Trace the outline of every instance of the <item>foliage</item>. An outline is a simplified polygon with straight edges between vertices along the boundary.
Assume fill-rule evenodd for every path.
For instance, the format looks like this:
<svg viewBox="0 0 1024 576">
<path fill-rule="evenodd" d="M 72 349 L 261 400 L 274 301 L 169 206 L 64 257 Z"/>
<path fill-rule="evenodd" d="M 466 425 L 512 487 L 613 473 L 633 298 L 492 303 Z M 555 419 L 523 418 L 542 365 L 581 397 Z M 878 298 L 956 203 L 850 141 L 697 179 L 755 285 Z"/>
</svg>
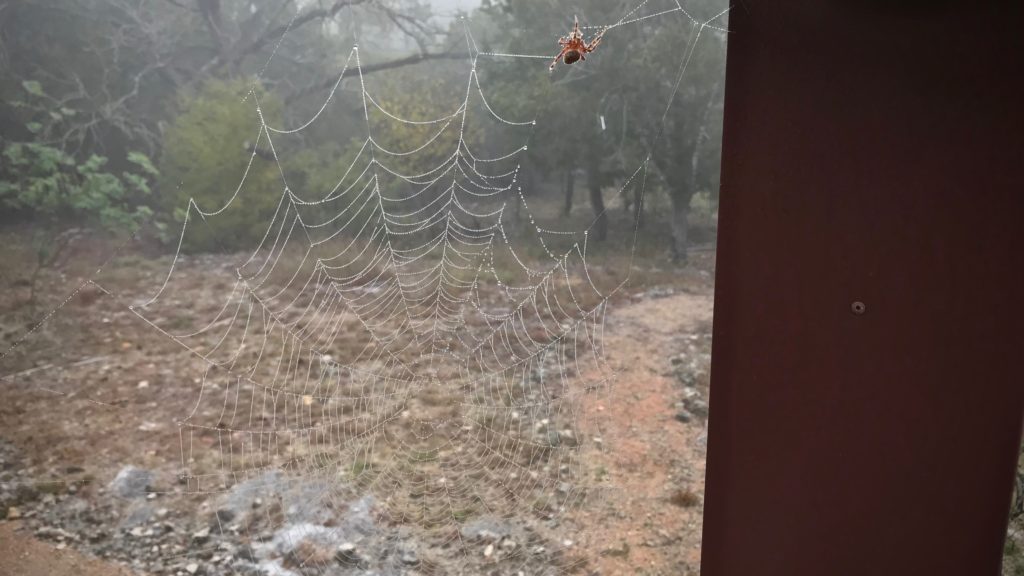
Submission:
<svg viewBox="0 0 1024 576">
<path fill-rule="evenodd" d="M 278 123 L 281 115 L 281 102 L 263 89 L 243 80 L 207 82 L 196 95 L 183 98 L 180 107 L 183 111 L 167 129 L 161 166 L 161 186 L 164 210 L 174 214 L 176 220 L 182 221 L 188 216 L 193 224 L 184 245 L 190 250 L 210 250 L 237 249 L 259 241 L 279 202 L 284 187 L 274 159 L 260 157 L 270 154 L 265 136 L 261 139 L 259 150 L 255 150 L 260 122 L 252 104 L 241 102 L 252 88 L 268 123 Z M 219 211 L 238 191 L 238 200 L 227 210 L 218 216 L 216 227 L 200 224 L 204 220 L 191 204 L 206 212 Z"/>
<path fill-rule="evenodd" d="M 77 112 L 68 106 L 50 107 L 48 97 L 40 83 L 26 80 L 22 85 L 28 99 L 15 101 L 17 106 L 27 112 L 26 131 L 38 137 L 28 142 L 11 142 L 4 145 L 0 167 L 0 207 L 50 221 L 67 220 L 94 222 L 112 231 L 134 231 L 140 223 L 154 215 L 148 204 L 152 193 L 151 182 L 159 173 L 145 154 L 133 150 L 126 155 L 125 163 L 129 168 L 118 173 L 107 168 L 108 158 L 94 153 L 81 161 L 62 149 L 48 143 L 46 137 L 60 127 L 66 117 L 74 116 Z"/>
<path fill-rule="evenodd" d="M 374 39 L 362 62 L 365 74 L 375 74 L 367 86 L 380 105 L 401 118 L 426 119 L 449 113 L 463 97 L 468 39 L 461 20 L 432 18 L 427 0 L 341 0 L 325 3 L 280 3 L 267 0 L 187 0 L 155 3 L 118 0 L 11 0 L 0 22 L 7 66 L 0 70 L 0 129 L 6 179 L 33 178 L 19 195 L 40 198 L 58 187 L 41 167 L 54 167 L 89 192 L 78 198 L 84 210 L 103 211 L 103 200 L 130 212 L 148 206 L 164 220 L 184 218 L 192 196 L 203 210 L 217 210 L 233 195 L 252 155 L 259 123 L 251 99 L 242 102 L 255 76 L 262 80 L 256 95 L 269 122 L 298 127 L 318 112 L 356 40 L 346 18 L 361 22 L 362 37 Z M 677 92 L 679 66 L 698 30 L 685 14 L 675 12 L 610 29 L 598 51 L 582 65 L 560 66 L 551 74 L 542 59 L 482 57 L 477 71 L 490 105 L 508 119 L 534 119 L 519 177 L 526 194 L 548 195 L 579 172 L 578 186 L 587 188 L 594 213 L 608 216 L 603 203 L 641 165 L 647 165 L 646 193 L 663 195 L 687 211 L 693 193 L 708 190 L 711 210 L 717 199 L 724 35 L 706 28 Z M 332 188 L 366 136 L 366 120 L 348 79 L 325 115 L 295 137 L 274 137 L 283 176 L 263 140 L 236 204 L 217 218 L 215 232 L 195 213 L 186 247 L 192 250 L 238 249 L 260 239 L 286 182 L 306 199 Z M 488 0 L 467 19 L 480 51 L 553 55 L 577 13 L 583 25 L 615 23 L 639 4 L 634 0 Z M 380 146 L 399 152 L 417 148 L 441 127 L 396 123 L 370 106 L 370 129 Z M 497 156 L 523 143 L 526 132 L 488 124 L 485 116 L 472 109 L 465 136 L 475 153 Z M 457 121 L 421 154 L 378 158 L 402 173 L 418 173 L 442 163 L 458 136 Z M 692 0 L 686 8 L 696 19 L 709 18 L 725 7 L 722 0 Z M 139 152 L 160 160 L 160 180 L 137 161 Z M 116 210 L 107 209 L 106 221 L 124 220 Z M 388 182 L 388 191 L 403 195 L 399 182 Z M 661 116 L 674 93 L 670 114 Z"/>
<path fill-rule="evenodd" d="M 463 139 L 471 151 L 478 152 L 483 133 L 480 113 L 474 109 L 467 111 L 469 120 L 463 126 L 460 115 L 454 116 L 450 122 L 423 124 L 411 124 L 396 121 L 372 107 L 370 113 L 370 128 L 375 141 L 382 148 L 401 154 L 417 149 L 432 141 L 422 152 L 409 156 L 382 156 L 381 160 L 402 173 L 413 174 L 432 169 L 442 164 L 454 154 L 460 131 L 464 128 Z M 432 75 L 411 80 L 407 77 L 391 76 L 378 84 L 376 99 L 383 109 L 396 117 L 416 121 L 428 121 L 457 112 L 454 108 L 465 96 L 466 69 L 463 65 L 456 70 L 441 69 Z M 409 89 L 415 81 L 415 90 Z"/>
</svg>

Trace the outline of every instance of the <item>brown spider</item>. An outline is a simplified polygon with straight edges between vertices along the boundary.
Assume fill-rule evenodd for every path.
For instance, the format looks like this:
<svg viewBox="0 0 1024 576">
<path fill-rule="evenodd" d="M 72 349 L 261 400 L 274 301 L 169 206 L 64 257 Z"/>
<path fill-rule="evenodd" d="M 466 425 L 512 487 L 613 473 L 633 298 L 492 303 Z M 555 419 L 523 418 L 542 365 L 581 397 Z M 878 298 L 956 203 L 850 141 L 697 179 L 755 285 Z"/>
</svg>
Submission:
<svg viewBox="0 0 1024 576">
<path fill-rule="evenodd" d="M 574 28 L 568 37 L 564 37 L 559 39 L 558 43 L 561 47 L 561 51 L 554 59 L 548 69 L 553 70 L 561 59 L 566 65 L 570 65 L 578 61 L 586 59 L 585 54 L 593 52 L 597 48 L 601 41 L 605 30 L 603 30 L 596 35 L 590 43 L 584 41 L 583 34 L 580 30 L 578 18 L 575 18 Z"/>
</svg>

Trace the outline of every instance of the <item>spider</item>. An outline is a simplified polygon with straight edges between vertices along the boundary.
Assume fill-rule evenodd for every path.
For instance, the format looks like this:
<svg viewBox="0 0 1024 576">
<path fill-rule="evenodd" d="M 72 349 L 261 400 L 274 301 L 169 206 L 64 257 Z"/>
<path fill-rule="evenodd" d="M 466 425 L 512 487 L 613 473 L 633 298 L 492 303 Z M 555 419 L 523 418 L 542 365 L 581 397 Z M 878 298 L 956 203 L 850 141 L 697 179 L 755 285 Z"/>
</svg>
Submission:
<svg viewBox="0 0 1024 576">
<path fill-rule="evenodd" d="M 575 18 L 574 28 L 568 37 L 559 38 L 558 44 L 562 47 L 560 53 L 555 57 L 549 68 L 553 71 L 560 59 L 567 65 L 570 65 L 578 61 L 586 59 L 585 54 L 593 52 L 601 42 L 605 30 L 600 31 L 589 44 L 585 41 L 579 27 L 578 18 Z"/>
</svg>

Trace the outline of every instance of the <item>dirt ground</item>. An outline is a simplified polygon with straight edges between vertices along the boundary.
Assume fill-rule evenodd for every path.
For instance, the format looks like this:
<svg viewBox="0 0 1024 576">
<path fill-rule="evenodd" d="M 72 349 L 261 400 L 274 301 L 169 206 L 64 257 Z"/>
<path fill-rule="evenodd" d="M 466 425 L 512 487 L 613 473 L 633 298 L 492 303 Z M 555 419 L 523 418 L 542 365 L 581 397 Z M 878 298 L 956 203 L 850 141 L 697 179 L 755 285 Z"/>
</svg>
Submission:
<svg viewBox="0 0 1024 576">
<path fill-rule="evenodd" d="M 606 505 L 583 510 L 578 519 L 581 526 L 581 545 L 596 562 L 598 573 L 610 575 L 643 574 L 697 574 L 699 569 L 705 461 L 703 437 L 705 433 L 704 419 L 683 423 L 675 419 L 681 386 L 670 370 L 668 351 L 685 350 L 685 344 L 709 334 L 713 300 L 709 291 L 702 290 L 695 293 L 681 293 L 655 299 L 645 299 L 619 309 L 609 329 L 607 347 L 618 377 L 606 398 L 588 397 L 583 412 L 604 414 L 602 435 L 616 439 L 603 450 L 591 450 L 585 457 L 596 466 L 605 468 L 614 487 Z"/>
<path fill-rule="evenodd" d="M 52 309 L 56 313 L 0 363 L 0 375 L 5 376 L 5 401 L 0 404 L 0 441 L 13 451 L 0 458 L 1 545 L 25 550 L 13 574 L 60 574 L 61 566 L 78 562 L 69 553 L 74 547 L 133 564 L 134 573 L 185 573 L 186 564 L 168 564 L 153 572 L 141 555 L 182 556 L 190 549 L 188 534 L 210 520 L 212 500 L 164 496 L 181 491 L 176 475 L 182 447 L 174 421 L 195 408 L 193 359 L 129 312 L 124 296 L 114 298 L 86 282 L 99 260 L 97 254 L 83 253 L 62 266 L 42 273 L 35 318 Z M 659 270 L 656 262 L 609 309 L 604 338 L 608 367 L 618 375 L 607 387 L 582 397 L 578 418 L 581 440 L 578 457 L 596 496 L 551 524 L 551 533 L 564 535 L 565 568 L 579 574 L 696 574 L 699 569 L 706 414 L 687 412 L 690 400 L 707 396 L 713 285 L 713 252 L 696 252 L 691 265 L 682 272 Z M 197 318 L 212 318 L 234 273 L 230 257 L 194 257 L 179 267 L 183 284 L 191 287 L 173 302 Z M 88 512 L 81 534 L 55 537 L 45 526 L 67 521 L 60 509 L 106 501 L 112 479 L 127 464 L 152 471 L 155 501 Z M 7 349 L 35 325 L 24 312 L 27 289 L 19 271 L 6 266 L 0 280 L 8 289 L 0 294 L 0 348 Z M 102 285 L 129 296 L 137 286 L 160 285 L 168 260 L 128 254 L 104 269 Z M 132 539 L 126 519 L 148 507 L 158 511 L 174 539 L 152 540 L 153 553 Z M 115 574 L 121 564 L 111 564 L 95 573 Z M 90 529 L 110 534 L 93 539 Z M 166 321 L 187 323 L 187 318 L 169 317 Z M 455 573 L 442 567 L 432 574 Z M 60 545 L 61 553 L 45 554 Z M 581 373 L 581 383 L 593 375 Z"/>
<path fill-rule="evenodd" d="M 121 566 L 86 556 L 66 547 L 58 548 L 20 533 L 18 523 L 0 523 L 0 556 L 3 560 L 0 564 L 0 576 L 129 576 L 131 571 Z"/>
</svg>

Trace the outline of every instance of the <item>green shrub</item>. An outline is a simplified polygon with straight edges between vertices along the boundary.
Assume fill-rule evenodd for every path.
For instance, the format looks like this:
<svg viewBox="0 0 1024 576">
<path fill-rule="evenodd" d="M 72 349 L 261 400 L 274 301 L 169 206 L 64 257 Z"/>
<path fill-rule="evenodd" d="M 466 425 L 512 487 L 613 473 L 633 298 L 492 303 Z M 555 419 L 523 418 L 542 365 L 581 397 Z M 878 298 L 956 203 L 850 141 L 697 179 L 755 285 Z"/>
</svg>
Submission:
<svg viewBox="0 0 1024 576">
<path fill-rule="evenodd" d="M 213 80 L 206 83 L 198 93 L 181 100 L 182 114 L 178 116 L 166 132 L 161 167 L 161 187 L 164 197 L 164 209 L 183 222 L 190 197 L 205 212 L 220 210 L 236 192 L 252 156 L 260 124 L 252 97 L 242 102 L 252 86 L 244 80 L 226 81 Z M 193 212 L 184 246 L 191 251 L 237 249 L 252 246 L 263 237 L 283 192 L 284 185 L 275 162 L 262 158 L 256 158 L 237 197 L 228 209 L 206 221 Z M 257 87 L 255 93 L 267 122 L 276 125 L 281 114 L 281 102 Z M 264 137 L 259 147 L 268 153 L 267 141 Z"/>
<path fill-rule="evenodd" d="M 81 161 L 58 146 L 50 135 L 67 118 L 77 113 L 66 106 L 55 107 L 38 82 L 26 81 L 22 85 L 27 94 L 27 100 L 7 102 L 10 106 L 23 111 L 26 119 L 25 126 L 30 141 L 5 143 L 0 161 L 0 208 L 51 222 L 73 220 L 77 223 L 98 224 L 112 231 L 134 231 L 143 221 L 152 217 L 150 181 L 160 175 L 147 156 L 140 152 L 128 152 L 125 164 L 130 168 L 118 174 L 106 169 L 108 158 L 93 154 Z"/>
<path fill-rule="evenodd" d="M 119 175 L 103 170 L 108 158 L 94 155 L 81 162 L 57 148 L 40 143 L 12 143 L 3 149 L 4 178 L 0 183 L 0 205 L 7 209 L 29 213 L 34 216 L 62 220 L 94 221 L 113 231 L 135 230 L 141 222 L 151 217 L 154 211 L 141 202 L 152 194 L 148 181 L 158 173 L 144 154 L 133 152 L 127 158 L 136 168 L 135 172 L 126 171 Z"/>
</svg>

